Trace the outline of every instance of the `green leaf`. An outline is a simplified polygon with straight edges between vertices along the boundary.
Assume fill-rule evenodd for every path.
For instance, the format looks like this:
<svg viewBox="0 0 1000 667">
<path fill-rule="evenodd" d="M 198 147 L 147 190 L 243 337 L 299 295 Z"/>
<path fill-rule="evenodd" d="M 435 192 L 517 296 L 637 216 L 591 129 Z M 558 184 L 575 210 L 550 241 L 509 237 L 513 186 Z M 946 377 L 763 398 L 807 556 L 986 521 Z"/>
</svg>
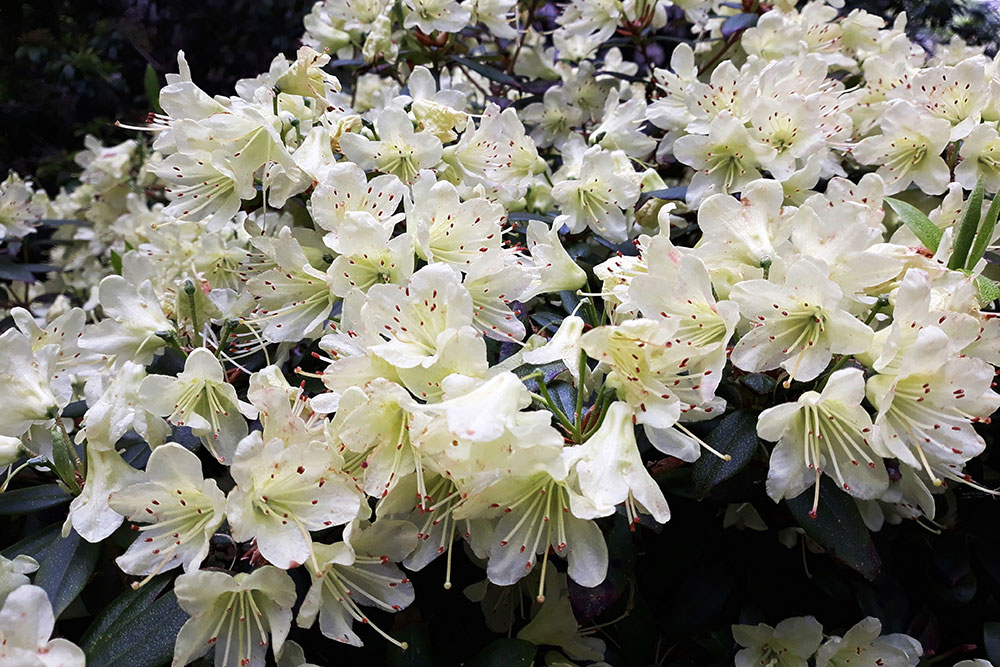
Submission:
<svg viewBox="0 0 1000 667">
<path fill-rule="evenodd" d="M 114 250 L 111 250 L 111 256 L 110 258 L 113 271 L 116 275 L 122 275 L 122 259 L 121 255 Z"/>
<path fill-rule="evenodd" d="M 684 201 L 687 191 L 687 186 L 675 186 L 675 187 L 653 190 L 641 193 L 638 201 L 636 207 L 641 207 L 647 201 L 653 198 L 674 201 Z"/>
<path fill-rule="evenodd" d="M 984 646 L 988 659 L 995 664 L 1000 664 L 1000 622 L 986 622 L 983 627 Z"/>
<path fill-rule="evenodd" d="M 100 549 L 99 545 L 86 542 L 73 530 L 67 537 L 57 539 L 48 548 L 37 572 L 34 584 L 44 588 L 49 597 L 56 617 L 77 597 L 89 580 L 95 568 Z"/>
<path fill-rule="evenodd" d="M 729 17 L 723 23 L 721 27 L 721 33 L 723 37 L 728 38 L 740 31 L 755 26 L 759 20 L 759 15 L 755 13 L 741 13 Z"/>
<path fill-rule="evenodd" d="M 537 650 L 536 646 L 530 642 L 518 639 L 501 638 L 494 641 L 490 644 L 472 660 L 468 663 L 468 667 L 531 667 L 534 658 Z"/>
<path fill-rule="evenodd" d="M 732 457 L 730 461 L 726 461 L 704 450 L 693 466 L 692 478 L 695 494 L 700 497 L 705 497 L 714 486 L 730 478 L 743 468 L 752 457 L 758 446 L 759 442 L 756 430 L 757 415 L 744 411 L 738 411 L 725 416 L 720 422 L 707 436 L 706 442 L 717 450 Z"/>
<path fill-rule="evenodd" d="M 1000 285 L 993 281 L 983 276 L 978 276 L 975 280 L 976 286 L 978 290 L 978 296 L 981 306 L 985 306 L 1000 298 Z"/>
<path fill-rule="evenodd" d="M 151 107 L 156 113 L 163 113 L 159 103 L 160 83 L 156 72 L 150 64 L 147 64 L 144 75 L 144 84 L 145 92 Z"/>
<path fill-rule="evenodd" d="M 452 61 L 467 67 L 472 70 L 493 81 L 509 86 L 517 88 L 521 87 L 520 83 L 515 79 L 505 72 L 489 65 L 467 58 L 455 55 L 451 57 Z"/>
<path fill-rule="evenodd" d="M 0 515 L 17 515 L 26 514 L 57 506 L 72 500 L 73 496 L 57 484 L 48 484 L 8 491 L 0 494 Z"/>
<path fill-rule="evenodd" d="M 74 461 L 76 453 L 68 437 L 58 428 L 51 429 L 53 441 L 52 451 L 53 467 L 59 477 L 74 494 L 78 494 L 82 490 L 77 480 L 77 471 Z"/>
<path fill-rule="evenodd" d="M 168 663 L 172 657 L 176 636 L 188 617 L 179 606 L 173 591 L 163 592 L 171 583 L 172 575 L 159 575 L 137 591 L 128 590 L 113 601 L 94 621 L 85 633 L 80 643 L 87 656 L 89 664 L 111 667 L 155 667 Z"/>
<path fill-rule="evenodd" d="M 805 531 L 806 535 L 823 547 L 833 556 L 868 579 L 873 581 L 881 570 L 881 562 L 870 535 L 852 498 L 838 488 L 829 477 L 823 476 L 821 482 L 820 497 L 815 519 L 810 514 L 813 502 L 813 489 L 809 489 L 793 499 L 787 501 L 787 505 L 798 523 Z"/>
<path fill-rule="evenodd" d="M 425 623 L 416 623 L 392 632 L 392 636 L 399 641 L 406 642 L 408 646 L 405 651 L 393 646 L 388 647 L 386 653 L 385 667 L 434 667 L 440 663 L 435 657 L 429 633 Z"/>
<path fill-rule="evenodd" d="M 948 269 L 957 270 L 965 267 L 968 257 L 981 217 L 981 211 L 985 190 L 984 180 L 981 175 L 969 198 L 955 237 L 952 253 L 948 263 Z"/>
<path fill-rule="evenodd" d="M 910 230 L 914 233 L 924 246 L 932 252 L 936 252 L 943 234 L 926 215 L 915 207 L 901 200 L 887 197 L 884 201 L 888 204 Z"/>
<path fill-rule="evenodd" d="M 6 548 L 0 553 L 4 558 L 12 559 L 19 555 L 27 555 L 38 561 L 43 560 L 48 548 L 56 540 L 60 538 L 61 522 L 52 524 Z"/>
<path fill-rule="evenodd" d="M 970 271 L 974 269 L 976 265 L 984 256 L 992 239 L 993 233 L 1000 215 L 1000 193 L 993 199 L 977 235 L 973 246 L 966 263 L 966 269 Z"/>
</svg>

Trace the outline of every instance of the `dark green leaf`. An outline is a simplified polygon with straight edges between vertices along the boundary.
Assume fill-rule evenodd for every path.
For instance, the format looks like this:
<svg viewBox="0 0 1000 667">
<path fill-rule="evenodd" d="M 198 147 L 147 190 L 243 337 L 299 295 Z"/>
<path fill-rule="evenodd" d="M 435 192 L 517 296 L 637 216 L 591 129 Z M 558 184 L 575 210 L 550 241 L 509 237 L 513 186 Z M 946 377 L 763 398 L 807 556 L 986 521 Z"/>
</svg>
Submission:
<svg viewBox="0 0 1000 667">
<path fill-rule="evenodd" d="M 144 75 L 144 84 L 145 92 L 151 108 L 157 113 L 162 113 L 162 109 L 159 104 L 160 83 L 156 72 L 151 65 L 147 63 Z"/>
<path fill-rule="evenodd" d="M 47 484 L 37 486 L 7 491 L 0 495 L 0 515 L 16 515 L 25 514 L 60 505 L 71 500 L 73 496 L 57 484 Z"/>
<path fill-rule="evenodd" d="M 87 405 L 85 400 L 80 400 L 78 401 L 74 401 L 70 403 L 63 409 L 62 416 L 64 418 L 74 419 L 82 417 L 87 412 Z"/>
<path fill-rule="evenodd" d="M 731 16 L 724 21 L 721 27 L 721 33 L 723 37 L 728 38 L 738 32 L 756 25 L 759 17 L 757 13 L 742 13 Z"/>
<path fill-rule="evenodd" d="M 535 645 L 527 641 L 516 639 L 502 638 L 494 641 L 490 644 L 472 660 L 468 663 L 468 667 L 530 667 L 537 651 Z"/>
<path fill-rule="evenodd" d="M 429 633 L 425 624 L 421 623 L 406 626 L 400 630 L 391 633 L 394 638 L 407 643 L 408 647 L 405 651 L 392 646 L 387 647 L 385 667 L 434 667 L 440 663 L 435 660 Z"/>
<path fill-rule="evenodd" d="M 881 570 L 881 562 L 870 535 L 852 498 L 838 488 L 829 477 L 822 476 L 819 502 L 815 519 L 810 514 L 813 503 L 813 489 L 809 489 L 793 499 L 786 502 L 796 520 L 805 531 L 806 535 L 822 546 L 833 556 L 870 580 L 874 580 Z"/>
<path fill-rule="evenodd" d="M 936 252 L 943 234 L 926 215 L 915 207 L 904 201 L 888 197 L 884 201 L 888 204 L 910 230 L 914 233 L 924 246 L 932 252 Z"/>
<path fill-rule="evenodd" d="M 974 269 L 979 260 L 983 258 L 986 253 L 999 217 L 1000 217 L 1000 193 L 993 199 L 977 235 L 973 246 L 966 263 L 966 269 L 970 271 Z"/>
<path fill-rule="evenodd" d="M 74 600 L 89 580 L 94 570 L 100 549 L 99 545 L 86 542 L 73 530 L 67 537 L 55 540 L 47 550 L 35 578 L 35 584 L 45 589 L 52 604 L 56 618 Z"/>
<path fill-rule="evenodd" d="M 687 186 L 676 186 L 667 188 L 654 190 L 641 193 L 640 197 L 637 203 L 637 207 L 641 207 L 648 200 L 654 198 L 675 201 L 682 201 L 686 198 Z"/>
<path fill-rule="evenodd" d="M 53 442 L 52 449 L 52 462 L 55 471 L 66 486 L 76 494 L 81 490 L 77 478 L 77 471 L 74 461 L 76 454 L 73 444 L 65 434 L 55 427 L 52 431 Z"/>
<path fill-rule="evenodd" d="M 1000 622 L 986 622 L 983 627 L 984 646 L 988 659 L 995 664 L 1000 664 Z"/>
<path fill-rule="evenodd" d="M 751 373 L 741 377 L 740 382 L 747 387 L 756 393 L 762 395 L 769 395 L 774 391 L 776 384 L 776 380 L 771 376 L 761 373 Z"/>
<path fill-rule="evenodd" d="M 731 455 L 731 461 L 726 461 L 704 450 L 693 467 L 692 478 L 695 494 L 701 497 L 706 496 L 713 487 L 731 477 L 744 467 L 756 450 L 759 442 L 756 430 L 757 418 L 755 414 L 743 411 L 737 411 L 724 417 L 715 429 L 708 434 L 706 442 L 721 453 Z"/>
<path fill-rule="evenodd" d="M 180 608 L 172 590 L 162 594 L 171 582 L 171 575 L 160 575 L 138 590 L 128 590 L 113 601 L 88 628 L 80 643 L 88 658 L 88 664 L 125 667 L 155 667 L 168 663 L 173 653 L 175 637 L 188 617 Z"/>
<path fill-rule="evenodd" d="M 13 263 L 8 259 L 4 259 L 0 261 L 0 279 L 19 282 L 32 283 L 36 280 L 30 271 L 25 265 Z"/>
<path fill-rule="evenodd" d="M 527 221 L 534 220 L 551 223 L 554 218 L 546 215 L 521 211 L 519 212 L 513 212 L 508 215 L 508 219 L 512 221 Z"/>
<path fill-rule="evenodd" d="M 466 67 L 493 81 L 509 86 L 520 88 L 520 83 L 508 74 L 492 66 L 467 58 L 455 55 L 451 58 L 453 61 Z"/>
<path fill-rule="evenodd" d="M 1000 298 L 1000 286 L 995 282 L 983 276 L 978 276 L 975 281 L 978 291 L 978 297 L 981 305 L 985 306 Z"/>
<path fill-rule="evenodd" d="M 37 224 L 44 226 L 51 226 L 53 227 L 70 225 L 75 226 L 89 226 L 93 225 L 89 221 L 73 219 L 40 219 Z"/>
<path fill-rule="evenodd" d="M 572 421 L 575 410 L 576 392 L 574 387 L 568 383 L 564 382 L 558 382 L 548 386 L 549 393 L 557 407 Z"/>
<path fill-rule="evenodd" d="M 115 274 L 121 275 L 122 271 L 122 259 L 121 255 L 114 250 L 111 250 L 111 257 L 110 257 L 112 269 Z"/>
<path fill-rule="evenodd" d="M 48 548 L 60 536 L 61 522 L 48 526 L 8 547 L 0 553 L 5 558 L 12 559 L 19 555 L 27 555 L 39 562 L 43 559 Z"/>
<path fill-rule="evenodd" d="M 964 268 L 981 219 L 981 211 L 985 190 L 984 180 L 981 175 L 966 204 L 965 210 L 956 233 L 951 256 L 948 263 L 948 268 L 955 270 Z"/>
</svg>

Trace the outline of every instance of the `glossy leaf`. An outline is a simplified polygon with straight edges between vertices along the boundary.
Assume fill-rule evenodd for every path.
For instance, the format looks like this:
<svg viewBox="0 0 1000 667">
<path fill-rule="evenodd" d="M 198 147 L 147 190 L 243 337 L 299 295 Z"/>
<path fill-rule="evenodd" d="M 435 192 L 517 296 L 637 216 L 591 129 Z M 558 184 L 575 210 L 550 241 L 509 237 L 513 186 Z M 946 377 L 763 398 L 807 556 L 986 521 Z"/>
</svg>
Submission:
<svg viewBox="0 0 1000 667">
<path fill-rule="evenodd" d="M 759 442 L 756 430 L 757 418 L 755 414 L 744 411 L 738 411 L 725 416 L 716 427 L 707 435 L 706 442 L 722 453 L 731 456 L 731 461 L 726 461 L 704 450 L 693 466 L 692 477 L 695 494 L 701 497 L 706 496 L 714 486 L 728 479 L 741 470 L 752 457 L 758 446 Z"/>
<path fill-rule="evenodd" d="M 173 590 L 164 593 L 171 583 L 172 575 L 159 575 L 137 590 L 128 590 L 113 601 L 93 622 L 83 636 L 80 643 L 88 658 L 88 664 L 152 667 L 168 663 L 172 655 L 176 636 L 188 616 L 178 606 Z"/>
<path fill-rule="evenodd" d="M 828 553 L 870 580 L 874 580 L 881 570 L 881 561 L 870 535 L 852 498 L 841 490 L 825 475 L 821 480 L 820 498 L 815 518 L 810 516 L 813 503 L 813 488 L 808 489 L 797 497 L 786 502 L 799 525 L 805 530 L 806 535 L 826 549 Z"/>
<path fill-rule="evenodd" d="M 63 488 L 57 484 L 46 484 L 20 489 L 11 490 L 0 494 L 0 515 L 17 515 L 30 513 L 57 506 L 72 500 L 72 496 Z"/>
<path fill-rule="evenodd" d="M 974 269 L 976 264 L 984 257 L 991 241 L 1000 213 L 1000 196 L 995 196 L 980 227 L 966 263 L 966 269 L 970 271 Z"/>
<path fill-rule="evenodd" d="M 948 268 L 957 270 L 965 267 L 981 217 L 981 211 L 985 190 L 984 178 L 980 177 L 966 204 L 964 212 L 956 233 L 951 256 L 948 263 Z"/>
<path fill-rule="evenodd" d="M 496 640 L 487 646 L 481 653 L 468 663 L 468 667 L 530 667 L 537 651 L 535 645 L 524 640 L 503 638 Z"/>
<path fill-rule="evenodd" d="M 941 230 L 920 210 L 906 202 L 888 197 L 884 200 L 906 225 L 917 237 L 926 248 L 933 252 L 937 251 L 942 235 Z"/>
<path fill-rule="evenodd" d="M 57 617 L 79 594 L 89 580 L 95 568 L 100 549 L 99 545 L 86 542 L 73 530 L 67 537 L 61 537 L 54 541 L 47 550 L 35 577 L 34 583 L 45 590 L 53 606 L 54 613 Z"/>
<path fill-rule="evenodd" d="M 760 16 L 755 13 L 741 13 L 729 17 L 723 23 L 721 27 L 721 33 L 723 37 L 728 38 L 740 31 L 747 29 L 756 25 Z"/>
</svg>

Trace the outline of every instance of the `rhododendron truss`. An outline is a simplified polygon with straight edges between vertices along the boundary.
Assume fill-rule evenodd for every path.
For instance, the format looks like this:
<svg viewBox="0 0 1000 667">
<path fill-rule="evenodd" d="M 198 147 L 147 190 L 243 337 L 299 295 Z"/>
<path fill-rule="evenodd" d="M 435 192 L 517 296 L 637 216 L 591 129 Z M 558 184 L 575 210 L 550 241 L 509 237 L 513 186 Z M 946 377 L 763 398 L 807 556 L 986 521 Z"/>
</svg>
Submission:
<svg viewBox="0 0 1000 667">
<path fill-rule="evenodd" d="M 397 664 L 403 649 L 419 664 L 901 666 L 947 651 L 926 613 L 895 602 L 917 570 L 891 576 L 878 551 L 897 538 L 936 544 L 995 492 L 988 425 L 1000 402 L 992 383 L 1000 357 L 997 219 L 1000 214 L 1000 61 L 959 40 L 925 49 L 907 38 L 904 14 L 894 21 L 834 2 L 413 0 L 320 0 L 304 19 L 303 46 L 222 96 L 204 92 L 180 52 L 146 125 L 121 124 L 118 146 L 87 140 L 77 186 L 52 197 L 14 173 L 0 185 L 0 241 L 9 257 L 0 356 L 0 515 L 5 517 L 0 574 L 0 665 L 185 665 L 212 655 L 216 665 Z M 458 620 L 487 648 L 427 658 L 427 632 Z M 801 583 L 747 584 L 742 605 L 728 601 L 739 580 L 731 561 L 758 557 L 747 581 L 774 566 Z M 638 633 L 649 632 L 656 655 L 629 653 Z M 132 652 L 131 623 L 149 633 L 148 650 Z M 967 561 L 942 589 L 976 580 Z M 751 547 L 725 547 L 743 530 L 755 533 Z M 942 546 L 941 569 L 960 558 Z M 44 252 L 45 265 L 20 260 Z"/>
</svg>

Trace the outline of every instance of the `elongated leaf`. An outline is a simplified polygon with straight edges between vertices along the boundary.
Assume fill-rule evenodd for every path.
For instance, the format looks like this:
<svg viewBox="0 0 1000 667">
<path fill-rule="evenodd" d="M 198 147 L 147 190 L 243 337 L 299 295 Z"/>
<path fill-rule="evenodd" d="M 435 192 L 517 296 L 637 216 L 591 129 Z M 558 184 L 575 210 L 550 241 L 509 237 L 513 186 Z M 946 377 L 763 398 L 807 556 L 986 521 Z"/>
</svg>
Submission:
<svg viewBox="0 0 1000 667">
<path fill-rule="evenodd" d="M 740 31 L 755 26 L 760 16 L 755 13 L 742 13 L 731 16 L 724 21 L 721 27 L 721 33 L 723 37 L 728 38 Z"/>
<path fill-rule="evenodd" d="M 114 250 L 111 250 L 111 255 L 110 259 L 113 272 L 117 275 L 122 275 L 122 259 L 121 255 Z"/>
<path fill-rule="evenodd" d="M 388 646 L 386 655 L 385 667 L 434 667 L 440 663 L 435 658 L 430 636 L 426 624 L 422 623 L 416 623 L 392 632 L 392 636 L 399 641 L 407 642 L 407 650 L 401 650 L 394 646 Z"/>
<path fill-rule="evenodd" d="M 535 645 L 530 642 L 518 639 L 501 638 L 492 642 L 477 656 L 469 663 L 469 667 L 530 667 L 537 651 Z"/>
<path fill-rule="evenodd" d="M 82 638 L 81 645 L 88 658 L 88 664 L 114 666 L 154 667 L 168 663 L 172 655 L 176 636 L 187 617 L 178 605 L 173 591 L 163 592 L 171 584 L 172 575 L 160 575 L 138 590 L 128 590 L 113 601 L 90 626 Z"/>
<path fill-rule="evenodd" d="M 98 544 L 90 544 L 83 539 L 73 530 L 67 537 L 55 540 L 47 550 L 36 575 L 34 583 L 45 590 L 52 604 L 54 613 L 57 617 L 79 594 L 89 580 L 95 568 L 100 548 Z"/>
<path fill-rule="evenodd" d="M 640 207 L 647 201 L 654 198 L 659 199 L 677 201 L 684 201 L 687 191 L 687 186 L 675 186 L 662 189 L 654 190 L 642 193 L 637 203 L 637 207 Z"/>
<path fill-rule="evenodd" d="M 978 297 L 981 305 L 984 306 L 1000 298 L 1000 285 L 993 281 L 983 276 L 978 276 L 975 281 L 978 291 Z"/>
<path fill-rule="evenodd" d="M 756 431 L 757 415 L 743 411 L 738 411 L 725 416 L 709 434 L 706 440 L 713 448 L 732 457 L 730 461 L 726 461 L 704 450 L 695 464 L 692 473 L 692 478 L 695 494 L 701 497 L 706 496 L 713 487 L 731 477 L 744 467 L 757 449 L 759 442 Z"/>
<path fill-rule="evenodd" d="M 19 555 L 27 555 L 39 562 L 43 560 L 50 545 L 60 537 L 61 523 L 54 523 L 8 547 L 0 553 L 5 558 L 12 559 Z"/>
<path fill-rule="evenodd" d="M 17 515 L 30 513 L 57 506 L 72 500 L 72 496 L 57 484 L 48 484 L 20 489 L 7 491 L 0 495 L 0 515 Z"/>
<path fill-rule="evenodd" d="M 885 201 L 930 252 L 936 252 L 943 234 L 926 215 L 918 209 L 904 201 L 887 197 Z"/>
<path fill-rule="evenodd" d="M 968 257 L 981 217 L 981 211 L 985 190 L 984 178 L 980 177 L 967 202 L 964 213 L 956 234 L 951 257 L 949 259 L 948 268 L 957 270 L 965 267 Z"/>
<path fill-rule="evenodd" d="M 459 56 L 451 56 L 453 61 L 466 67 L 493 81 L 509 86 L 520 88 L 521 86 L 517 80 L 501 70 L 486 64 L 467 58 Z"/>
<path fill-rule="evenodd" d="M 984 646 L 987 656 L 991 662 L 996 663 L 1000 662 L 1000 623 L 996 622 L 986 622 L 983 628 Z"/>
<path fill-rule="evenodd" d="M 151 107 L 156 113 L 163 113 L 159 103 L 160 83 L 156 72 L 151 65 L 147 63 L 144 74 L 144 88 Z"/>
<path fill-rule="evenodd" d="M 535 213 L 525 212 L 513 212 L 508 215 L 508 219 L 512 221 L 526 221 L 535 220 L 550 223 L 554 220 L 554 217 Z"/>
<path fill-rule="evenodd" d="M 52 433 L 53 439 L 53 466 L 60 479 L 75 493 L 79 493 L 80 487 L 76 477 L 77 471 L 74 462 L 74 454 L 73 445 L 65 435 L 57 429 L 53 429 Z"/>
<path fill-rule="evenodd" d="M 1000 194 L 993 199 L 977 235 L 973 246 L 966 263 L 966 269 L 970 271 L 974 269 L 976 265 L 985 255 L 994 232 L 1000 212 Z"/>
<path fill-rule="evenodd" d="M 796 520 L 805 531 L 806 535 L 825 548 L 830 554 L 868 579 L 874 581 L 881 569 L 881 562 L 870 535 L 852 498 L 841 490 L 825 475 L 821 482 L 820 498 L 815 518 L 810 516 L 813 502 L 813 489 L 809 489 L 793 499 L 786 502 Z"/>
</svg>

